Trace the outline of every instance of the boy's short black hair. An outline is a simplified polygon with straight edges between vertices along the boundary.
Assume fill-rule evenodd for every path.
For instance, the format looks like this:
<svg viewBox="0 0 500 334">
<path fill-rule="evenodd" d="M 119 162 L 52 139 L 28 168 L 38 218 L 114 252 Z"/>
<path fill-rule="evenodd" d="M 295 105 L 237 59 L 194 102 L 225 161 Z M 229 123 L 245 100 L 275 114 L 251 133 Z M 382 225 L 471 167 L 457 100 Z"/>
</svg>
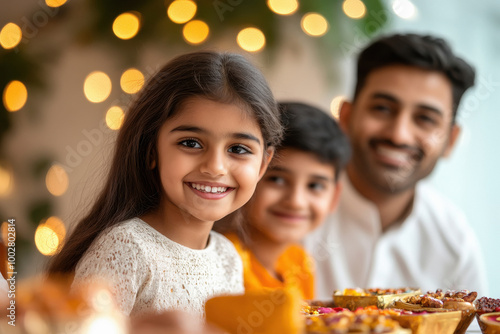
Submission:
<svg viewBox="0 0 500 334">
<path fill-rule="evenodd" d="M 307 104 L 295 102 L 282 102 L 278 104 L 281 112 L 281 116 L 285 131 L 281 144 L 277 146 L 278 155 L 280 149 L 291 148 L 315 154 L 321 162 L 330 163 L 334 166 L 335 172 L 335 179 L 337 179 L 339 174 L 343 169 L 350 158 L 351 152 L 350 144 L 346 136 L 340 128 L 337 122 L 327 113 L 313 106 Z"/>
<path fill-rule="evenodd" d="M 453 104 L 453 121 L 455 120 L 458 107 L 462 96 L 466 90 L 474 84 L 475 78 L 475 71 L 472 66 L 454 54 L 446 41 L 440 38 L 427 35 L 409 34 L 395 34 L 382 37 L 376 40 L 366 47 L 360 54 L 357 61 L 357 79 L 354 96 L 355 101 L 369 74 L 375 70 L 386 66 L 395 65 L 407 65 L 427 70 L 440 72 L 448 78 L 452 86 Z"/>
</svg>

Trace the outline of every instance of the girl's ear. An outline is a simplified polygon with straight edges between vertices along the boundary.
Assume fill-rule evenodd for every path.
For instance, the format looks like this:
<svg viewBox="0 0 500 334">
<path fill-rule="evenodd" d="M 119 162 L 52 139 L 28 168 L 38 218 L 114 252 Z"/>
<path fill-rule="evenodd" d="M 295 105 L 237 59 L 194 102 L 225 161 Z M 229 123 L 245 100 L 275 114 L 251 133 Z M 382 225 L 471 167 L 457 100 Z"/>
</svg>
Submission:
<svg viewBox="0 0 500 334">
<path fill-rule="evenodd" d="M 271 146 L 267 148 L 264 154 L 262 162 L 259 173 L 259 177 L 258 180 L 260 181 L 266 171 L 269 164 L 273 157 L 275 152 L 275 148 Z"/>
<path fill-rule="evenodd" d="M 148 165 L 151 170 L 155 168 L 156 166 L 156 160 L 157 158 L 156 151 L 153 145 L 151 145 L 148 150 L 147 158 L 148 160 Z"/>
</svg>

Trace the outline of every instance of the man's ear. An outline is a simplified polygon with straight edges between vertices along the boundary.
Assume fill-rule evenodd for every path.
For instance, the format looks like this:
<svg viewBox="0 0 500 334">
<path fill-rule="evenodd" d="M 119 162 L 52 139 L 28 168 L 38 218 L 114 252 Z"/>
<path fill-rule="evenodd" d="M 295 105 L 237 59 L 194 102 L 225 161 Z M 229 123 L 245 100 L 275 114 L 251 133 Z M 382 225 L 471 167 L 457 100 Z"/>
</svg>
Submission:
<svg viewBox="0 0 500 334">
<path fill-rule="evenodd" d="M 334 212 L 337 207 L 340 197 L 343 187 L 342 181 L 338 180 L 334 182 L 336 183 L 335 184 L 334 195 L 330 204 L 329 210 L 329 214 L 330 213 Z"/>
<path fill-rule="evenodd" d="M 443 153 L 443 157 L 448 157 L 453 149 L 456 143 L 458 138 L 461 131 L 460 125 L 454 124 L 451 129 L 450 132 L 449 138 L 444 151 Z"/>
<path fill-rule="evenodd" d="M 273 157 L 275 152 L 275 148 L 271 146 L 267 148 L 264 154 L 262 162 L 259 173 L 259 181 L 263 176 L 266 171 L 269 164 Z"/>
<path fill-rule="evenodd" d="M 348 132 L 348 126 L 352 108 L 352 103 L 348 101 L 344 100 L 341 104 L 340 108 L 339 117 L 339 124 L 342 130 L 346 133 Z"/>
</svg>

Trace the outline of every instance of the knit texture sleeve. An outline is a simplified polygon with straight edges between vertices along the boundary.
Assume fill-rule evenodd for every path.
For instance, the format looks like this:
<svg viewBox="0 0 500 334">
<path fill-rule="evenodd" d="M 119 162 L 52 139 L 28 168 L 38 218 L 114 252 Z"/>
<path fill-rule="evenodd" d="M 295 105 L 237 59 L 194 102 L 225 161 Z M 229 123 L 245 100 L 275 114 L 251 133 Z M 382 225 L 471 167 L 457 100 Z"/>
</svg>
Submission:
<svg viewBox="0 0 500 334">
<path fill-rule="evenodd" d="M 77 265 L 74 278 L 73 287 L 82 284 L 103 283 L 109 286 L 119 308 L 125 315 L 130 315 L 135 303 L 138 291 L 148 272 L 147 264 L 141 251 L 141 248 L 131 231 L 119 226 L 109 230 L 98 237 L 84 255 Z"/>
</svg>

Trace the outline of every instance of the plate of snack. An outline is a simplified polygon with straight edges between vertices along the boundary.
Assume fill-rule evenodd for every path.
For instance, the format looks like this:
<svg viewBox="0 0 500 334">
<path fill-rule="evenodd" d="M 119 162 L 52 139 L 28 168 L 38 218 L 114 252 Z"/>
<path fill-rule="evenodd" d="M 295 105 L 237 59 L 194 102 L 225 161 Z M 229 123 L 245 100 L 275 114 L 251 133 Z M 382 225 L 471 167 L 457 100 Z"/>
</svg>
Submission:
<svg viewBox="0 0 500 334">
<path fill-rule="evenodd" d="M 500 334 L 500 312 L 494 312 L 492 313 L 483 313 L 483 314 L 479 316 L 479 322 L 481 330 L 483 334 Z"/>
<path fill-rule="evenodd" d="M 329 307 L 314 306 L 304 310 L 306 317 L 306 334 L 333 333 L 337 334 L 352 333 L 364 333 L 369 334 L 374 333 L 401 334 L 410 334 L 412 330 L 401 327 L 398 321 L 392 319 L 391 316 L 383 314 L 376 307 L 364 309 L 360 308 L 355 311 L 351 311 L 347 309 L 338 307 L 333 308 Z"/>
<path fill-rule="evenodd" d="M 486 322 L 481 320 L 481 317 L 486 314 L 493 314 L 500 313 L 500 299 L 491 298 L 485 297 L 481 297 L 475 301 L 476 310 L 476 314 L 477 320 L 481 329 L 485 333 L 500 333 L 500 332 L 495 332 L 495 324 L 490 321 L 486 323 Z M 482 318 L 484 319 L 488 319 L 488 315 Z M 489 330 L 486 332 L 487 328 Z"/>
<path fill-rule="evenodd" d="M 454 332 L 456 334 L 461 334 L 465 333 L 473 319 L 476 312 L 476 308 L 474 302 L 477 296 L 477 292 L 471 292 L 467 290 L 462 290 L 458 291 L 452 290 L 445 291 L 438 289 L 434 292 L 430 291 L 425 294 L 421 295 L 408 296 L 399 300 L 395 300 L 390 306 L 394 308 L 413 311 L 442 312 L 459 311 L 461 314 L 461 318 Z"/>
<path fill-rule="evenodd" d="M 375 306 L 380 309 L 388 307 L 394 300 L 416 295 L 421 293 L 420 289 L 405 287 L 407 288 L 387 289 L 374 288 L 364 289 L 357 288 L 353 289 L 335 290 L 333 294 L 333 302 L 335 306 L 346 308 L 353 311 L 360 307 Z"/>
</svg>

